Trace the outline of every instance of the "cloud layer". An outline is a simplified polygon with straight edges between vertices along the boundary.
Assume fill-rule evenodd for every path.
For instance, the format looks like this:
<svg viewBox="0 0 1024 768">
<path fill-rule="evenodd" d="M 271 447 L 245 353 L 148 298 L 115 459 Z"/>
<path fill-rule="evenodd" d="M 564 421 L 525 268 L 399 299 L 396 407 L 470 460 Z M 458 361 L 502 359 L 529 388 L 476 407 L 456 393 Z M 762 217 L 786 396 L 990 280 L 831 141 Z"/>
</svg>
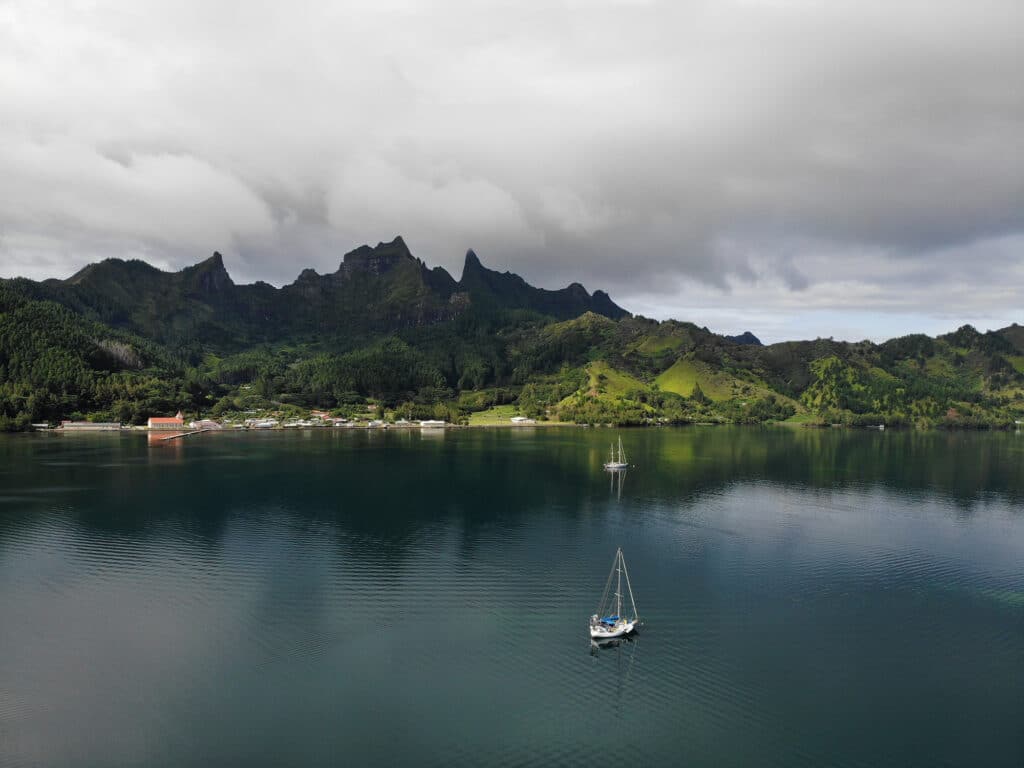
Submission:
<svg viewBox="0 0 1024 768">
<path fill-rule="evenodd" d="M 403 234 L 417 255 L 458 272 L 464 250 L 473 246 L 488 265 L 516 270 L 535 283 L 553 288 L 575 279 L 608 290 L 623 305 L 658 317 L 677 316 L 733 332 L 749 327 L 769 338 L 822 335 L 885 337 L 915 330 L 936 331 L 967 321 L 996 325 L 1019 319 L 1024 212 L 1024 7 L 1017 0 L 919 1 L 706 0 L 488 3 L 428 0 L 345 3 L 80 2 L 62 5 L 0 1 L 0 275 L 61 276 L 105 256 L 141 257 L 171 269 L 221 250 L 235 279 L 290 282 L 305 265 L 332 270 L 346 249 Z"/>
</svg>

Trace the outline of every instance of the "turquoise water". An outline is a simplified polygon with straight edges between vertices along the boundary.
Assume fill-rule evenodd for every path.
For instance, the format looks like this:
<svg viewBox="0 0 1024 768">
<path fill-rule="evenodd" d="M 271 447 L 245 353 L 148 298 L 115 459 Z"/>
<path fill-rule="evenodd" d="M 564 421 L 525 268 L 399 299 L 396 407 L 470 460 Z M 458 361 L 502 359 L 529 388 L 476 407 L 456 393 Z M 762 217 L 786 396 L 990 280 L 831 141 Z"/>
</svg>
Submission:
<svg viewBox="0 0 1024 768">
<path fill-rule="evenodd" d="M 417 765 L 598 765 L 621 758 L 640 765 L 1024 766 L 1024 438 L 1020 435 L 723 428 L 621 431 L 633 468 L 617 483 L 599 468 L 616 431 L 566 428 L 385 433 L 342 431 L 205 435 L 154 447 L 138 436 L 0 436 L 0 766 Z M 624 549 L 644 627 L 632 642 L 598 650 L 585 634 L 617 546 Z"/>
</svg>

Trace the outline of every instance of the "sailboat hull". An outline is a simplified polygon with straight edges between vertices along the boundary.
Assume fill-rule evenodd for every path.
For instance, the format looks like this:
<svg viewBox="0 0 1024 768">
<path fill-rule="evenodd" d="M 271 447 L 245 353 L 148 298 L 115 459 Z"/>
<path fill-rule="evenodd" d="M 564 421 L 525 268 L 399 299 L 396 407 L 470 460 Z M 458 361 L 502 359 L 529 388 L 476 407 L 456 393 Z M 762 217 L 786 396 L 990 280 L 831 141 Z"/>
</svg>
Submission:
<svg viewBox="0 0 1024 768">
<path fill-rule="evenodd" d="M 623 470 L 627 469 L 629 465 L 627 463 L 619 462 L 608 462 L 603 465 L 605 470 L 614 471 Z"/>
<path fill-rule="evenodd" d="M 637 624 L 637 620 L 620 623 L 610 627 L 600 626 L 590 626 L 590 637 L 595 640 L 611 639 L 625 636 L 635 631 Z"/>
</svg>

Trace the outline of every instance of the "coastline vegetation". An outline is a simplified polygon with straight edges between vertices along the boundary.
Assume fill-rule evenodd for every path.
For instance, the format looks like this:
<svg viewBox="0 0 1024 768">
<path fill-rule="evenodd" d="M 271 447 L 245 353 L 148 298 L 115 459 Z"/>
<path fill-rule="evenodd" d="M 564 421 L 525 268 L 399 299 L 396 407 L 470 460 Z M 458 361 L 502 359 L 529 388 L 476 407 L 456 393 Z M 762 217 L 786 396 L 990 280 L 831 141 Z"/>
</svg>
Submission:
<svg viewBox="0 0 1024 768">
<path fill-rule="evenodd" d="M 417 290 L 429 294 L 424 268 L 403 273 L 396 298 L 381 275 L 360 321 L 324 321 L 315 313 L 297 319 L 275 308 L 284 319 L 276 331 L 253 320 L 250 294 L 175 293 L 164 281 L 129 297 L 120 287 L 143 268 L 120 262 L 112 277 L 99 284 L 0 280 L 0 431 L 26 430 L 36 423 L 55 424 L 64 419 L 143 424 L 148 417 L 183 411 L 189 416 L 223 419 L 261 412 L 299 419 L 315 408 L 344 418 L 437 419 L 460 424 L 499 424 L 519 415 L 540 422 L 631 425 L 706 423 L 872 426 L 955 429 L 1010 428 L 1024 420 L 1024 327 L 981 333 L 968 325 L 941 337 L 909 336 L 879 344 L 822 339 L 769 345 L 740 343 L 690 323 L 586 312 L 566 320 L 551 297 L 514 293 L 540 290 L 491 272 L 475 263 L 474 279 L 485 288 L 450 294 L 457 310 L 428 317 L 406 311 Z M 230 279 L 214 271 L 211 284 Z"/>
</svg>

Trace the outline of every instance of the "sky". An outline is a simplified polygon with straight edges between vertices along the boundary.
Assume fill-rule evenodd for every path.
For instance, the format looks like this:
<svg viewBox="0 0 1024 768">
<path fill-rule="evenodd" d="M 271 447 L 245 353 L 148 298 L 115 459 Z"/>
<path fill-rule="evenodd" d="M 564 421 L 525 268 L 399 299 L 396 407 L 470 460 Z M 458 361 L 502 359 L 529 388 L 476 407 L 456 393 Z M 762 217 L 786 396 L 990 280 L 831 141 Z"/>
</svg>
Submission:
<svg viewBox="0 0 1024 768">
<path fill-rule="evenodd" d="M 102 257 L 141 258 L 164 269 L 178 269 L 220 251 L 235 282 L 289 283 L 306 267 L 333 272 L 347 250 L 402 235 L 416 256 L 459 277 L 466 249 L 473 248 L 487 267 L 517 272 L 533 284 L 553 289 L 577 281 L 643 316 L 689 320 L 726 334 L 750 330 L 766 341 L 820 337 L 880 340 L 913 332 L 942 333 L 969 322 L 984 330 L 1024 319 L 1024 4 L 1017 0 L 533 0 L 375 0 L 366 2 L 142 0 L 49 3 L 0 0 L 0 276 L 63 277 Z"/>
</svg>

